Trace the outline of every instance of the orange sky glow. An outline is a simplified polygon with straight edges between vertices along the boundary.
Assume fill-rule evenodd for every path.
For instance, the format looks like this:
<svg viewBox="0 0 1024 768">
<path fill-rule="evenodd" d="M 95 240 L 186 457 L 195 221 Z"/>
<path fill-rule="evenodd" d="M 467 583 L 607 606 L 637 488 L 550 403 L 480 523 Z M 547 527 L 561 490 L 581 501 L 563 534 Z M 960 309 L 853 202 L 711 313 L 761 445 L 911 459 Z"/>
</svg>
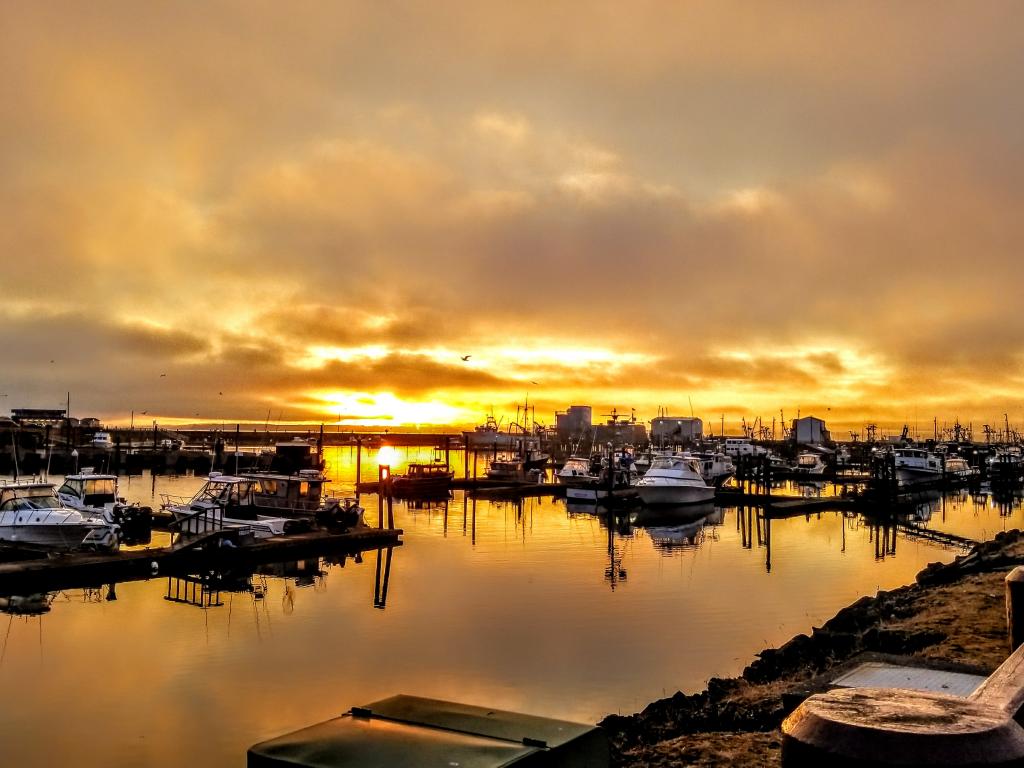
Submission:
<svg viewBox="0 0 1024 768">
<path fill-rule="evenodd" d="M 1024 280 L 1024 48 L 1019 39 L 1024 9 L 1016 2 L 712 3 L 306 3 L 297 8 L 268 3 L 143 4 L 107 0 L 96 3 L 6 3 L 0 13 L 0 204 L 3 208 L 0 407 L 58 407 L 71 391 L 73 414 L 114 420 L 293 422 L 381 425 L 472 425 L 529 399 L 545 423 L 573 402 L 653 417 L 660 407 L 738 431 L 739 422 L 814 413 L 843 433 L 872 421 L 891 429 L 961 422 L 1024 425 L 1024 316 L 1016 301 Z"/>
</svg>

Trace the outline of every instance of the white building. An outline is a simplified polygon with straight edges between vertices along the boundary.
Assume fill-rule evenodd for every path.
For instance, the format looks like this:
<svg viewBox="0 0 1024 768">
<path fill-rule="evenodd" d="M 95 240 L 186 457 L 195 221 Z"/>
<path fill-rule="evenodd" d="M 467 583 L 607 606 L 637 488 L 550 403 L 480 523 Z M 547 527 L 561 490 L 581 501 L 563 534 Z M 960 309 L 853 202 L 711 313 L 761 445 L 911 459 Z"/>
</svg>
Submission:
<svg viewBox="0 0 1024 768">
<path fill-rule="evenodd" d="M 792 439 L 797 443 L 809 445 L 818 445 L 831 442 L 831 436 L 824 420 L 811 416 L 807 416 L 798 419 L 794 419 L 792 423 Z"/>
<path fill-rule="evenodd" d="M 651 425 L 650 440 L 656 444 L 661 442 L 672 443 L 692 442 L 702 438 L 703 423 L 701 419 L 689 417 L 673 417 L 661 416 L 653 419 Z"/>
</svg>

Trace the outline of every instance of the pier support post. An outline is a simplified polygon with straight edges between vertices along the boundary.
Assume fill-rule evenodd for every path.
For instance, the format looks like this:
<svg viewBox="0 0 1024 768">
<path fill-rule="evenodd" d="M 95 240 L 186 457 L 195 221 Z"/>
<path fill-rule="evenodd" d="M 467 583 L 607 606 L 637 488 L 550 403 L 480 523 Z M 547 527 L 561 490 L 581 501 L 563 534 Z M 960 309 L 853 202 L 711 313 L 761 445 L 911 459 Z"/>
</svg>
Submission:
<svg viewBox="0 0 1024 768">
<path fill-rule="evenodd" d="M 1024 641 L 1024 566 L 1018 566 L 1005 577 L 1006 593 L 1006 603 L 1007 625 L 1011 653 L 1017 649 Z"/>
</svg>

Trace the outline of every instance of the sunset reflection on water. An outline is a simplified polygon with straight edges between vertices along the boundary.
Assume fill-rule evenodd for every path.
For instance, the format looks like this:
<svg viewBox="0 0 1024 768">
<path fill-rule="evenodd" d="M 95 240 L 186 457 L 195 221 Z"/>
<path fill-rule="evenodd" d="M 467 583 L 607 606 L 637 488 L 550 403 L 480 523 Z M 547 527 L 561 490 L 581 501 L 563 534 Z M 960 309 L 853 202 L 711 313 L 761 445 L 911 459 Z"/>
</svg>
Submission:
<svg viewBox="0 0 1024 768">
<path fill-rule="evenodd" d="M 450 499 L 427 503 L 395 502 L 394 511 L 405 542 L 393 552 L 385 596 L 380 587 L 387 554 L 372 551 L 342 564 L 312 561 L 233 582 L 247 590 L 231 592 L 225 579 L 215 607 L 202 608 L 165 599 L 171 585 L 167 577 L 117 585 L 113 601 L 108 587 L 70 590 L 50 596 L 50 610 L 40 616 L 3 616 L 0 685 L 19 700 L 0 726 L 8 761 L 29 765 L 55 764 L 242 765 L 248 744 L 337 714 L 353 706 L 401 691 L 592 722 L 610 712 L 632 712 L 667 694 L 698 691 L 709 677 L 737 675 L 757 651 L 811 629 L 860 596 L 908 583 L 927 562 L 952 559 L 956 551 L 879 530 L 860 517 L 833 511 L 767 522 L 753 510 L 702 510 L 676 515 L 608 518 L 551 498 L 476 502 L 457 491 Z M 1005 507 L 963 495 L 931 503 L 927 526 L 979 538 L 1021 523 L 1020 504 Z M 153 504 L 163 492 L 188 494 L 200 485 L 201 477 L 123 478 L 122 491 L 130 498 Z M 329 470 L 343 493 L 352 488 L 354 449 L 328 449 Z M 389 460 L 399 472 L 408 461 L 430 459 L 431 450 L 394 448 Z M 63 721 L 61 739 L 51 737 L 57 707 L 83 714 Z M 377 453 L 363 452 L 363 477 L 375 477 Z M 376 496 L 363 496 L 370 520 L 375 520 Z M 452 465 L 463 470 L 462 455 L 452 453 Z"/>
</svg>

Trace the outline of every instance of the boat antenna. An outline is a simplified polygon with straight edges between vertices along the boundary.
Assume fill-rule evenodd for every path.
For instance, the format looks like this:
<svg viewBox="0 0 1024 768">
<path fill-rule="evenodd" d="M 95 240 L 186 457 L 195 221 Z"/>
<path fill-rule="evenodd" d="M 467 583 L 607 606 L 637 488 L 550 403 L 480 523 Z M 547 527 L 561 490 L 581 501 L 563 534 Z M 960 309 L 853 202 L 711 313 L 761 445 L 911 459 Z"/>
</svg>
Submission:
<svg viewBox="0 0 1024 768">
<path fill-rule="evenodd" d="M 14 463 L 14 477 L 16 481 L 19 477 L 18 454 L 17 446 L 14 435 L 14 430 L 10 431 L 12 446 L 13 455 Z"/>
</svg>

